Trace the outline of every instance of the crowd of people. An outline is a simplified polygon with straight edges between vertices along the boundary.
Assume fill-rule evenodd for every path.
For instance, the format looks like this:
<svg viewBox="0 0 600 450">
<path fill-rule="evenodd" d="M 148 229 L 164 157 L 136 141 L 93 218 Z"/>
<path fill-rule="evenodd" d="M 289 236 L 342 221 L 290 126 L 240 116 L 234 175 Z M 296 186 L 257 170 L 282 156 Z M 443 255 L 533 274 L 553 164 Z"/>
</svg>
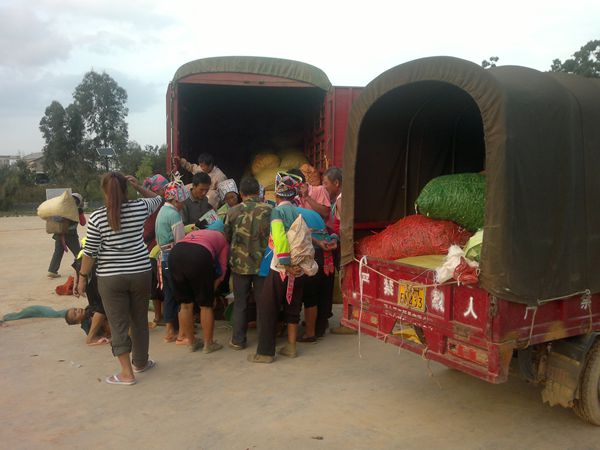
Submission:
<svg viewBox="0 0 600 450">
<path fill-rule="evenodd" d="M 196 165 L 182 159 L 178 161 L 182 169 L 192 172 L 192 184 L 186 187 L 177 174 L 171 182 L 158 173 L 140 183 L 133 177 L 114 172 L 105 174 L 101 182 L 105 206 L 93 212 L 89 218 L 85 244 L 75 265 L 78 274 L 74 289 L 75 296 L 88 295 L 89 308 L 70 308 L 64 317 L 68 324 L 81 324 L 90 345 L 110 342 L 113 353 L 120 363 L 120 371 L 105 380 L 111 384 L 130 385 L 136 383 L 135 374 L 149 370 L 157 364 L 149 356 L 149 329 L 164 325 L 164 342 L 210 353 L 222 349 L 222 345 L 213 339 L 215 297 L 233 288 L 232 334 L 228 344 L 234 351 L 246 348 L 251 305 L 256 304 L 257 348 L 247 359 L 255 363 L 272 363 L 277 354 L 292 358 L 297 356 L 297 343 L 315 343 L 326 334 L 331 316 L 335 269 L 338 264 L 342 173 L 338 168 L 330 168 L 324 173 L 321 187 L 307 184 L 301 171 L 297 169 L 276 173 L 274 202 L 264 201 L 264 191 L 255 178 L 246 176 L 237 183 L 223 174 L 209 154 L 201 154 Z M 311 251 L 299 253 L 297 246 L 303 231 Z M 276 337 L 287 329 L 287 344 L 276 350 Z M 137 200 L 127 200 L 128 184 L 139 193 Z M 198 314 L 203 338 L 196 337 L 195 322 Z M 154 307 L 154 321 L 148 322 L 149 299 Z M 304 309 L 304 328 L 299 332 L 302 305 Z M 331 332 L 346 333 L 347 329 L 339 327 Z"/>
</svg>

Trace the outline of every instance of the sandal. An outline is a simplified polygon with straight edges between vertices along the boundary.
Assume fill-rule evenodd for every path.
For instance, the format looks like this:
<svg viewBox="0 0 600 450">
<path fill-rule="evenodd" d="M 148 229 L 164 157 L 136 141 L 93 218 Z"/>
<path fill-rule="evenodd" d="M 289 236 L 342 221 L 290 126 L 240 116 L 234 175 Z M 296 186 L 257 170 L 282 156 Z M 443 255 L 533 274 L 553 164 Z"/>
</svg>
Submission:
<svg viewBox="0 0 600 450">
<path fill-rule="evenodd" d="M 151 369 L 156 366 L 156 362 L 154 360 L 150 359 L 149 358 L 146 364 L 143 368 L 139 369 L 137 367 L 133 366 L 133 372 L 135 373 L 139 373 L 144 372 Z"/>
<path fill-rule="evenodd" d="M 114 385 L 133 385 L 137 383 L 136 379 L 130 380 L 120 380 L 117 373 L 106 378 L 105 381 L 106 383 Z"/>
<path fill-rule="evenodd" d="M 311 343 L 315 344 L 317 341 L 317 337 L 315 336 L 302 336 L 298 338 L 297 337 L 297 342 L 304 343 Z"/>
</svg>

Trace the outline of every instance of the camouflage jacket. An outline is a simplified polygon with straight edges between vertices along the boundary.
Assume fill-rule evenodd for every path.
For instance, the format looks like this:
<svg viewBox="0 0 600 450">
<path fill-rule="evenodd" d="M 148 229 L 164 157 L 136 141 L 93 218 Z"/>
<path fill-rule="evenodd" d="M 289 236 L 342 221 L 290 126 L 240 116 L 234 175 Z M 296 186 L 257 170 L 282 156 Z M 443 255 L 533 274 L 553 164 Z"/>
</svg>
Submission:
<svg viewBox="0 0 600 450">
<path fill-rule="evenodd" d="M 250 275 L 257 274 L 269 239 L 271 214 L 272 207 L 265 203 L 260 202 L 255 198 L 250 198 L 228 210 L 225 222 L 225 235 L 231 244 L 230 253 L 230 265 L 232 272 L 244 275 Z"/>
</svg>

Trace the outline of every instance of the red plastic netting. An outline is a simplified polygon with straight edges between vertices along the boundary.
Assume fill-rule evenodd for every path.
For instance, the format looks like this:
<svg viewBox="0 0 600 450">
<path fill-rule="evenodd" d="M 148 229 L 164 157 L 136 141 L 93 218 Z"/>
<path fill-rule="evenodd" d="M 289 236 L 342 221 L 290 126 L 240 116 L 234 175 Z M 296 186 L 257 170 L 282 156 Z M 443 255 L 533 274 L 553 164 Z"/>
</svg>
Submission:
<svg viewBox="0 0 600 450">
<path fill-rule="evenodd" d="M 450 221 L 431 219 L 422 215 L 408 216 L 389 226 L 381 232 L 374 235 L 365 237 L 358 241 L 356 245 L 357 254 L 388 260 L 394 260 L 407 257 L 437 254 L 446 254 L 450 246 L 454 244 L 464 246 L 473 233 Z"/>
</svg>

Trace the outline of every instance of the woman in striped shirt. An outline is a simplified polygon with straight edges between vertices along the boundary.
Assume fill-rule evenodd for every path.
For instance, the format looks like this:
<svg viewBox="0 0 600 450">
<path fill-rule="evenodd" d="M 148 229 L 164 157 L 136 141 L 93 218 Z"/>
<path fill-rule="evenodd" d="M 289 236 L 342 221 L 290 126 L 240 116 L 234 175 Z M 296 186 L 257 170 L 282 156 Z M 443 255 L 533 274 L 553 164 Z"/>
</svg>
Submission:
<svg viewBox="0 0 600 450">
<path fill-rule="evenodd" d="M 105 206 L 93 212 L 88 222 L 87 237 L 76 294 L 84 294 L 86 286 L 86 279 L 95 264 L 99 290 L 112 333 L 112 354 L 117 357 L 121 366 L 121 371 L 106 378 L 108 384 L 132 385 L 136 382 L 134 373 L 144 372 L 156 365 L 148 356 L 149 338 L 147 322 L 151 280 L 151 267 L 147 249 L 143 241 L 143 226 L 145 221 L 161 204 L 161 198 L 151 191 L 139 186 L 136 179 L 131 176 L 125 176 L 117 172 L 111 172 L 104 175 L 101 182 Z M 127 200 L 127 186 L 128 182 L 146 198 Z"/>
</svg>

